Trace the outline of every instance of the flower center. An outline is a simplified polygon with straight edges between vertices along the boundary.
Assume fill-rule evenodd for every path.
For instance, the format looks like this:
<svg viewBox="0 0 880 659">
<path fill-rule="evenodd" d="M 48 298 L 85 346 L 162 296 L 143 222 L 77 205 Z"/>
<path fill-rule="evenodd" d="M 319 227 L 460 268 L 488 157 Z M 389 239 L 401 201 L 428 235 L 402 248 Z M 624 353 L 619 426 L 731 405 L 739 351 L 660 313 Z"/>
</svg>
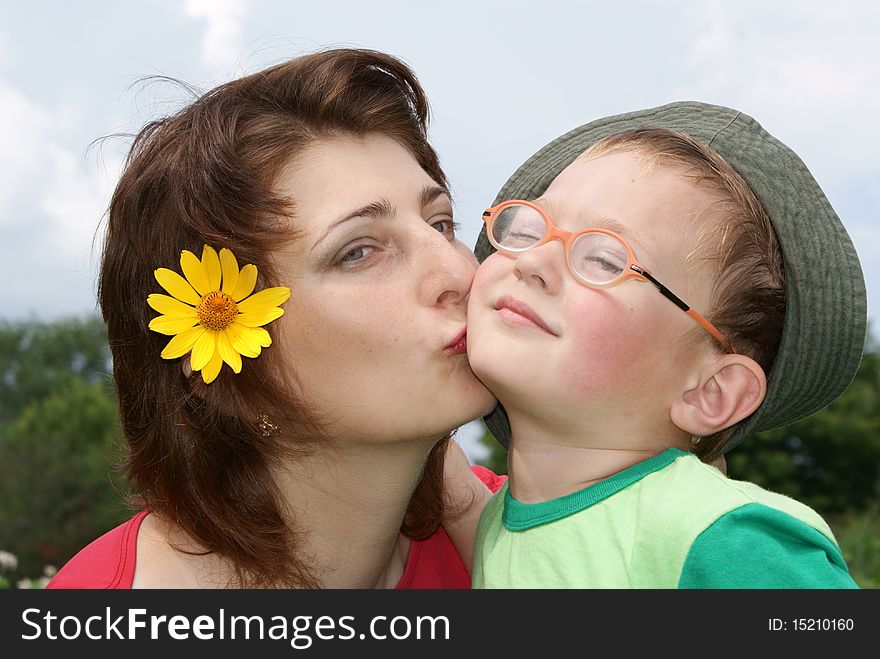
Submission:
<svg viewBox="0 0 880 659">
<path fill-rule="evenodd" d="M 202 297 L 196 308 L 200 323 L 207 328 L 218 331 L 224 330 L 232 324 L 238 311 L 235 301 L 228 295 L 218 290 L 207 294 Z"/>
</svg>

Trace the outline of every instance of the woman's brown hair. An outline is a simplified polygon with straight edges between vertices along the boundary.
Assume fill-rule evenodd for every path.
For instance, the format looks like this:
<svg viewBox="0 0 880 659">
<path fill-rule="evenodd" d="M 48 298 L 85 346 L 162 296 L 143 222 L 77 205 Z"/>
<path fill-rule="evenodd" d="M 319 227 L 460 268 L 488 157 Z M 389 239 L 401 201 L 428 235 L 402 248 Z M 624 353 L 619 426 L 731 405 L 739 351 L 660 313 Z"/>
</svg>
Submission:
<svg viewBox="0 0 880 659">
<path fill-rule="evenodd" d="M 747 183 L 722 156 L 713 149 L 683 133 L 669 129 L 648 127 L 616 134 L 599 141 L 579 156 L 590 159 L 618 151 L 631 151 L 644 158 L 648 166 L 665 165 L 676 167 L 690 180 L 714 193 L 716 201 L 709 215 L 711 219 L 699 227 L 694 257 L 712 264 L 715 275 L 712 287 L 712 308 L 705 311 L 706 318 L 726 336 L 738 353 L 752 357 L 769 376 L 778 349 L 785 310 L 784 272 L 781 252 L 776 235 L 766 211 Z M 720 456 L 727 441 L 736 429 L 736 425 L 709 436 L 695 439 L 694 453 L 708 463 Z M 698 329 L 691 334 L 703 341 L 706 333 Z"/>
<path fill-rule="evenodd" d="M 335 135 L 383 134 L 397 140 L 439 185 L 446 187 L 446 178 L 427 139 L 428 103 L 414 73 L 397 58 L 370 50 L 340 49 L 302 56 L 214 88 L 173 115 L 147 124 L 136 136 L 111 201 L 99 280 L 99 303 L 108 328 L 121 420 L 129 450 L 125 468 L 139 505 L 160 513 L 183 529 L 206 550 L 231 562 L 236 572 L 229 585 L 319 587 L 314 570 L 300 554 L 304 529 L 291 529 L 270 472 L 281 459 L 300 458 L 315 448 L 321 437 L 320 422 L 297 397 L 290 372 L 280 361 L 280 351 L 267 350 L 234 377 L 222 377 L 205 386 L 198 374 L 184 373 L 180 362 L 159 359 L 167 338 L 147 329 L 153 313 L 146 304 L 148 294 L 159 291 L 153 273 L 157 267 L 175 267 L 184 248 L 200 255 L 203 244 L 232 250 L 241 264 L 253 263 L 259 271 L 258 288 L 280 285 L 271 254 L 297 236 L 288 219 L 297 201 L 277 196 L 273 186 L 281 170 L 314 140 Z M 432 450 L 401 530 L 412 537 L 425 537 L 436 529 L 442 512 L 443 441 Z M 286 428 L 283 440 L 276 428 Z"/>
</svg>

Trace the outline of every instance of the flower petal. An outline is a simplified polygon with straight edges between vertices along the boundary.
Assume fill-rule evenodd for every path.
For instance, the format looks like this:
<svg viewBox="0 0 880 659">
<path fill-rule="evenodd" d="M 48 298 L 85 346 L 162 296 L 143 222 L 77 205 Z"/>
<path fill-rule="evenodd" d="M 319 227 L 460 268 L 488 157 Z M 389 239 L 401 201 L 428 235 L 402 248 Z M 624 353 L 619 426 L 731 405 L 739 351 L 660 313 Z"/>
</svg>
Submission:
<svg viewBox="0 0 880 659">
<path fill-rule="evenodd" d="M 269 347 L 272 342 L 271 337 L 267 330 L 260 327 L 255 328 L 247 328 L 247 332 L 254 338 L 261 347 Z"/>
<path fill-rule="evenodd" d="M 240 373 L 242 366 L 241 356 L 233 347 L 229 337 L 226 331 L 218 332 L 218 345 L 219 353 L 223 360 L 232 368 L 235 373 Z"/>
<path fill-rule="evenodd" d="M 219 258 L 214 248 L 208 245 L 204 245 L 202 255 L 201 263 L 208 282 L 209 291 L 220 291 L 221 275 L 221 266 Z"/>
<path fill-rule="evenodd" d="M 165 315 L 179 317 L 197 317 L 197 313 L 195 308 L 186 304 L 175 298 L 161 294 L 150 294 L 147 299 L 149 306 L 160 313 Z"/>
<path fill-rule="evenodd" d="M 161 356 L 164 359 L 175 359 L 182 356 L 191 350 L 196 341 L 207 330 L 204 326 L 199 325 L 182 332 L 173 337 L 162 351 Z"/>
<path fill-rule="evenodd" d="M 235 351 L 246 357 L 255 358 L 261 353 L 261 347 L 259 343 L 251 333 L 252 329 L 233 323 L 226 331 L 232 345 Z"/>
<path fill-rule="evenodd" d="M 202 377 L 205 384 L 210 384 L 218 375 L 222 367 L 223 361 L 220 356 L 219 352 L 214 352 L 214 353 L 207 365 L 201 370 Z"/>
<path fill-rule="evenodd" d="M 191 367 L 193 371 L 198 371 L 206 366 L 217 351 L 216 347 L 217 341 L 217 332 L 213 330 L 208 330 L 195 341 L 192 351 L 191 360 Z"/>
<path fill-rule="evenodd" d="M 185 279 L 177 273 L 167 268 L 159 268 L 154 271 L 154 276 L 158 283 L 171 295 L 187 304 L 196 305 L 200 302 L 201 297 Z"/>
<path fill-rule="evenodd" d="M 238 302 L 250 295 L 253 291 L 257 277 L 257 270 L 255 266 L 251 264 L 247 264 L 241 269 L 235 289 L 230 295 L 236 302 Z"/>
<path fill-rule="evenodd" d="M 272 307 L 267 309 L 261 309 L 238 315 L 235 320 L 240 324 L 248 328 L 258 327 L 269 323 L 284 315 L 285 311 L 278 307 Z"/>
<path fill-rule="evenodd" d="M 208 279 L 201 262 L 193 253 L 184 249 L 181 253 L 180 264 L 186 278 L 199 295 L 203 296 L 212 291 L 208 285 Z"/>
<path fill-rule="evenodd" d="M 238 303 L 238 309 L 241 313 L 245 313 L 256 310 L 261 307 L 276 307 L 288 300 L 291 294 L 290 289 L 286 287 L 273 287 L 262 290 L 242 301 Z"/>
<path fill-rule="evenodd" d="M 232 252 L 226 248 L 221 248 L 219 255 L 219 259 L 221 264 L 222 276 L 222 291 L 231 297 L 237 285 L 239 277 L 239 270 L 236 258 Z"/>
<path fill-rule="evenodd" d="M 163 316 L 154 317 L 148 325 L 149 329 L 158 333 L 166 335 L 175 335 L 191 328 L 199 322 L 197 317 Z"/>
</svg>

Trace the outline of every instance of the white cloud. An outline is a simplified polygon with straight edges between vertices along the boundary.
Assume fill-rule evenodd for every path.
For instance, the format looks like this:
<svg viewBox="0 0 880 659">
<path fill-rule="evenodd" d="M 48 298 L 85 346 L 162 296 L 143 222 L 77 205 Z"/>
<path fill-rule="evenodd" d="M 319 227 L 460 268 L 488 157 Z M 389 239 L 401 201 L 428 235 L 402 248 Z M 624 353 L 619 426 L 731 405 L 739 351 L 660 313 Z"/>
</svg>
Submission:
<svg viewBox="0 0 880 659">
<path fill-rule="evenodd" d="M 202 42 L 202 61 L 208 69 L 217 74 L 228 74 L 238 60 L 241 50 L 242 28 L 241 23 L 247 9 L 244 0 L 186 0 L 185 11 L 189 17 L 206 20 L 207 26 Z"/>
<path fill-rule="evenodd" d="M 873 126 L 880 111 L 880 60 L 877 56 L 876 33 L 880 25 L 880 9 L 868 3 L 779 3 L 761 4 L 712 2 L 694 5 L 688 15 L 689 30 L 696 36 L 689 52 L 687 80 L 680 84 L 690 96 L 714 99 L 722 104 L 730 103 L 752 115 L 770 131 L 794 148 L 808 163 L 817 165 L 817 178 L 828 184 L 854 170 L 876 167 L 875 148 L 865 148 L 853 134 L 854 126 Z"/>
<path fill-rule="evenodd" d="M 866 222 L 859 222 L 847 228 L 863 266 L 869 267 L 873 270 L 880 268 L 880 252 L 878 252 L 877 247 L 880 243 L 880 227 L 874 224 L 869 224 Z"/>
<path fill-rule="evenodd" d="M 49 150 L 49 155 L 51 183 L 42 201 L 41 208 L 52 221 L 54 229 L 49 239 L 58 250 L 71 252 L 78 257 L 91 248 L 92 240 L 107 207 L 111 194 L 122 168 L 122 158 L 103 158 L 99 171 L 90 172 L 83 160 L 68 150 L 52 145 Z"/>
<path fill-rule="evenodd" d="M 847 227 L 861 262 L 866 284 L 868 301 L 868 316 L 873 325 L 873 332 L 876 337 L 880 320 L 880 314 L 877 310 L 880 303 L 878 293 L 878 283 L 880 283 L 880 252 L 877 248 L 880 243 L 880 229 L 877 225 L 866 222 L 859 222 Z"/>
<path fill-rule="evenodd" d="M 89 241 L 106 204 L 121 167 L 121 158 L 115 156 L 103 162 L 101 171 L 87 172 L 82 157 L 66 145 L 70 133 L 76 132 L 80 125 L 79 109 L 70 105 L 44 106 L 27 97 L 21 90 L 0 81 L 0 125 L 7 127 L 0 144 L 0 226 L 10 230 L 34 219 L 21 217 L 22 210 L 30 216 L 43 216 L 51 221 L 45 228 L 47 238 L 60 251 L 76 249 Z"/>
<path fill-rule="evenodd" d="M 45 108 L 34 102 L 19 90 L 0 80 L 0 126 L 3 126 L 3 138 L 0 142 L 0 171 L 3 175 L 0 179 L 0 226 L 11 221 L 8 210 L 13 198 L 17 195 L 24 183 L 29 180 L 37 169 L 45 150 L 45 142 L 47 134 L 53 123 L 51 113 Z"/>
<path fill-rule="evenodd" d="M 14 283 L 27 282 L 27 287 L 13 286 L 15 290 L 7 292 L 0 314 L 16 317 L 30 312 L 48 316 L 94 308 L 93 286 L 96 264 L 93 240 L 123 159 L 115 154 L 94 171 L 88 171 L 78 149 L 67 145 L 72 141 L 78 143 L 77 134 L 82 132 L 83 108 L 67 103 L 51 106 L 38 103 L 18 88 L 0 79 L 0 125 L 6 126 L 0 146 L 0 230 L 3 258 L 0 262 L 0 280 Z"/>
</svg>

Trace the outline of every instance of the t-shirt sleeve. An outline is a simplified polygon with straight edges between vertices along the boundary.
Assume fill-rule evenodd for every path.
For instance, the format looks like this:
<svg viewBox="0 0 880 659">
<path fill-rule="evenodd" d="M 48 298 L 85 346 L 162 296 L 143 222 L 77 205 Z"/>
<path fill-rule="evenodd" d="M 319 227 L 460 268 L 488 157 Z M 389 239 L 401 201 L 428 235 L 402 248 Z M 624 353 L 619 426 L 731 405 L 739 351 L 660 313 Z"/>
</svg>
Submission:
<svg viewBox="0 0 880 659">
<path fill-rule="evenodd" d="M 126 522 L 116 527 L 92 542 L 80 551 L 63 566 L 47 585 L 46 589 L 131 589 L 136 563 L 138 534 L 141 523 L 149 512 L 142 511 Z"/>
<path fill-rule="evenodd" d="M 750 588 L 771 589 L 825 589 L 858 588 L 849 573 L 839 548 L 833 540 L 811 526 L 781 511 L 759 504 L 748 504 L 723 515 L 696 538 L 685 560 L 679 583 L 679 588 L 696 589 L 746 589 Z"/>
<path fill-rule="evenodd" d="M 508 477 L 507 475 L 498 475 L 489 469 L 479 465 L 471 465 L 471 470 L 493 493 L 498 491 L 506 481 Z"/>
</svg>

